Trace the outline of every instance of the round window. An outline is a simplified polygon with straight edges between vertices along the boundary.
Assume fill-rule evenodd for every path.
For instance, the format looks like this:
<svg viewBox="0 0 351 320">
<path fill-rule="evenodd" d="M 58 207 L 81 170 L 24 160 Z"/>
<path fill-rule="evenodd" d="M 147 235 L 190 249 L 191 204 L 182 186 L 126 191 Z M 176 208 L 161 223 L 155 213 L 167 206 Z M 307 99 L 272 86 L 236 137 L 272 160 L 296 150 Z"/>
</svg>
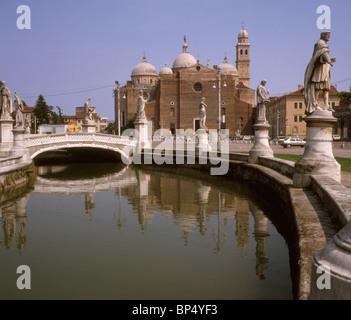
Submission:
<svg viewBox="0 0 351 320">
<path fill-rule="evenodd" d="M 198 82 L 196 83 L 195 83 L 193 87 L 194 91 L 199 92 L 203 90 L 202 84 Z"/>
</svg>

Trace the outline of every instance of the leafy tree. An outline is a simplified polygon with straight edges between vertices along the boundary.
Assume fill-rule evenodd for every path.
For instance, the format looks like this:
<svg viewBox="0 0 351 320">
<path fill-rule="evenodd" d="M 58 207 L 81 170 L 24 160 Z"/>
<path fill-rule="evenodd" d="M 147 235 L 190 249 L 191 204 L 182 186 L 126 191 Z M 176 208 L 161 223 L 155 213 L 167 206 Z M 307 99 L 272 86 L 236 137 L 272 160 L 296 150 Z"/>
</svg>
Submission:
<svg viewBox="0 0 351 320">
<path fill-rule="evenodd" d="M 115 124 L 114 122 L 110 122 L 105 129 L 105 132 L 109 134 L 114 134 L 116 133 Z"/>
<path fill-rule="evenodd" d="M 121 133 L 123 133 L 123 131 L 127 129 L 134 128 L 134 126 L 135 118 L 133 118 L 129 120 L 126 125 L 121 128 Z"/>
<path fill-rule="evenodd" d="M 340 105 L 346 105 L 351 104 L 351 85 L 350 88 L 350 92 L 344 91 L 342 91 L 338 93 L 338 97 L 340 98 Z"/>
<path fill-rule="evenodd" d="M 62 109 L 60 107 L 56 106 L 58 113 L 52 110 L 55 109 L 51 106 L 50 105 L 51 111 L 51 119 L 53 124 L 64 124 L 63 117 Z"/>
</svg>

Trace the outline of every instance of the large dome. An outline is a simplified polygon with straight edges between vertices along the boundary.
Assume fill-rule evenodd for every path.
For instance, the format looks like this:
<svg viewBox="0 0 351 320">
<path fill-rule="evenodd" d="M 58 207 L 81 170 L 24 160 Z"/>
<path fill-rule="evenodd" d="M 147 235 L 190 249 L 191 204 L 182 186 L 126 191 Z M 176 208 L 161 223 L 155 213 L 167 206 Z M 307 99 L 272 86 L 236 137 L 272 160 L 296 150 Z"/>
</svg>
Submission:
<svg viewBox="0 0 351 320">
<path fill-rule="evenodd" d="M 235 66 L 229 63 L 228 62 L 227 57 L 225 57 L 223 63 L 217 66 L 220 70 L 220 74 L 223 75 L 228 75 L 239 76 L 238 70 L 237 70 Z"/>
<path fill-rule="evenodd" d="M 183 52 L 179 54 L 176 58 L 173 63 L 173 68 L 183 68 L 192 66 L 196 64 L 197 64 L 197 60 L 191 54 L 187 52 L 188 46 L 186 42 L 186 37 L 184 37 Z"/>
<path fill-rule="evenodd" d="M 146 57 L 144 55 L 142 62 L 138 64 L 133 68 L 131 76 L 157 76 L 157 71 L 155 67 L 151 64 L 146 61 Z"/>
</svg>

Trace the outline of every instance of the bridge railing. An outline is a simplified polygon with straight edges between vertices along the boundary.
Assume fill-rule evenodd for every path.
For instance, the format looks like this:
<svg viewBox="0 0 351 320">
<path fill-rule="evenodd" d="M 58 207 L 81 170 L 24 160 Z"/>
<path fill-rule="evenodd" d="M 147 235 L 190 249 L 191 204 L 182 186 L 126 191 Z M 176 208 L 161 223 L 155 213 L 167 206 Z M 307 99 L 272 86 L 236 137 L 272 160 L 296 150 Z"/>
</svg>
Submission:
<svg viewBox="0 0 351 320">
<path fill-rule="evenodd" d="M 24 137 L 25 146 L 28 147 L 58 143 L 80 142 L 82 143 L 86 142 L 91 143 L 96 142 L 101 143 L 114 144 L 135 146 L 137 142 L 135 139 L 125 136 L 121 136 L 111 135 L 99 133 L 86 133 L 82 132 L 76 133 L 69 133 L 52 134 L 46 135 L 28 135 Z"/>
</svg>

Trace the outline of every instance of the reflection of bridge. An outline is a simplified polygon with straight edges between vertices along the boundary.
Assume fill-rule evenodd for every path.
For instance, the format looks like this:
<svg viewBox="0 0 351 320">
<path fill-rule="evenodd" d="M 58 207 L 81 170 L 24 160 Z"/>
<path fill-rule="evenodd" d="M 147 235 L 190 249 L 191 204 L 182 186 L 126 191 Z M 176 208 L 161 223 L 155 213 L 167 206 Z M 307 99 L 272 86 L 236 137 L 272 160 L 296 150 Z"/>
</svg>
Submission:
<svg viewBox="0 0 351 320">
<path fill-rule="evenodd" d="M 130 156 L 129 152 L 136 146 L 136 140 L 128 137 L 97 133 L 68 133 L 44 135 L 26 135 L 24 138 L 24 146 L 28 149 L 31 160 L 42 153 L 61 149 L 74 148 L 87 148 L 102 149 L 118 153 L 122 159 L 128 160 Z"/>
</svg>

